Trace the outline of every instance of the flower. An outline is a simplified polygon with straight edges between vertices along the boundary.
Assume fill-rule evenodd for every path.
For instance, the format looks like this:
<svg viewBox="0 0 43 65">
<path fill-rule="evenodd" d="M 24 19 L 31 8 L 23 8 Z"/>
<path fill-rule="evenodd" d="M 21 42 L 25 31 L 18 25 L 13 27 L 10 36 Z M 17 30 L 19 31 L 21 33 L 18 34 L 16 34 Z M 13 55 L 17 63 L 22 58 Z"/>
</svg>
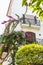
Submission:
<svg viewBox="0 0 43 65">
<path fill-rule="evenodd" d="M 8 16 L 10 18 L 14 18 L 12 16 Z"/>
<path fill-rule="evenodd" d="M 4 24 L 8 21 L 3 21 L 2 24 Z"/>
<path fill-rule="evenodd" d="M 0 56 L 0 60 L 3 60 L 5 58 L 1 58 Z"/>
</svg>

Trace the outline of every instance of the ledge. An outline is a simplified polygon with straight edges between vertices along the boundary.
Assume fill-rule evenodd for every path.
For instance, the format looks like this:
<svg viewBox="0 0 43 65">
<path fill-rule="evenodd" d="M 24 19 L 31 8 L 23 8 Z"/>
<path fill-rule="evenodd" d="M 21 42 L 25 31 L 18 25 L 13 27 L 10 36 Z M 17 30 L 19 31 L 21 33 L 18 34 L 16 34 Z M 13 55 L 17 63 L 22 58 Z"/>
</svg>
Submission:
<svg viewBox="0 0 43 65">
<path fill-rule="evenodd" d="M 23 30 L 28 30 L 32 31 L 30 30 L 39 31 L 40 30 L 40 26 L 35 25 L 31 25 L 31 27 L 27 24 L 22 24 L 21 27 Z"/>
</svg>

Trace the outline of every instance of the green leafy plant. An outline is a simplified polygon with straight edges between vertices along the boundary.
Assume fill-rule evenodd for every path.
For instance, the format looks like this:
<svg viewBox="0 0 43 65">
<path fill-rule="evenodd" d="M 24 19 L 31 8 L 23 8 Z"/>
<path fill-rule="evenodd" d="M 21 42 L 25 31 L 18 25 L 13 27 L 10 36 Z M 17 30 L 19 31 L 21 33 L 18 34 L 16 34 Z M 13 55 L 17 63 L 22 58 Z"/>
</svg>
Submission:
<svg viewBox="0 0 43 65">
<path fill-rule="evenodd" d="M 15 57 L 17 58 L 15 60 L 17 65 L 43 65 L 43 46 L 36 44 L 28 44 L 30 45 L 21 46 L 17 52 Z"/>
<path fill-rule="evenodd" d="M 10 16 L 10 19 L 8 21 L 3 21 L 2 24 L 8 23 L 6 24 L 6 27 L 5 27 L 4 33 L 2 34 L 2 36 L 0 37 L 0 44 L 5 44 L 3 45 L 2 50 L 3 52 L 7 52 L 7 54 L 6 57 L 3 60 L 2 63 L 4 62 L 5 59 L 8 56 L 11 50 L 13 50 L 14 54 L 12 52 L 11 57 L 12 57 L 12 64 L 14 65 L 14 62 L 13 61 L 14 61 L 13 55 L 15 55 L 15 53 L 18 47 L 17 48 L 15 43 L 17 41 L 17 36 L 16 36 L 17 33 L 15 34 L 14 30 L 19 22 L 18 20 L 15 19 Z M 10 27 L 11 27 L 11 31 L 10 31 Z M 1 52 L 0 52 L 0 56 L 1 56 Z M 14 40 L 14 38 L 16 39 Z M 16 37 L 15 36 L 16 36 Z M 0 50 L 1 51 L 1 50 Z M 10 65 L 11 65 L 11 64 Z"/>
<path fill-rule="evenodd" d="M 15 31 L 10 34 L 6 35 L 2 35 L 1 38 L 2 42 L 1 40 L 0 44 L 4 44 L 2 48 L 0 48 L 0 58 L 2 54 L 2 50 L 3 52 L 7 52 L 7 56 L 5 58 L 8 56 L 11 51 L 13 51 L 13 53 L 11 53 L 11 55 L 12 61 L 10 65 L 13 64 L 11 65 L 15 65 L 15 54 L 18 49 L 18 47 L 25 44 L 26 43 L 25 38 L 24 32 L 20 31 L 16 32 Z M 4 60 L 5 60 L 5 59 L 4 58 Z M 2 61 L 2 63 L 3 63 L 3 62 Z"/>
<path fill-rule="evenodd" d="M 22 0 L 22 6 L 26 4 L 27 0 Z"/>
<path fill-rule="evenodd" d="M 33 9 L 32 13 L 33 12 L 36 12 L 41 20 L 43 20 L 43 0 L 30 0 L 30 1 L 29 5 L 27 1 L 29 0 L 22 0 L 22 6 L 26 5 L 27 2 L 28 6 L 31 6 L 29 7 Z"/>
<path fill-rule="evenodd" d="M 2 55 L 2 48 L 0 46 L 0 58 Z"/>
<path fill-rule="evenodd" d="M 2 65 L 2 63 L 0 63 L 0 65 Z"/>
</svg>

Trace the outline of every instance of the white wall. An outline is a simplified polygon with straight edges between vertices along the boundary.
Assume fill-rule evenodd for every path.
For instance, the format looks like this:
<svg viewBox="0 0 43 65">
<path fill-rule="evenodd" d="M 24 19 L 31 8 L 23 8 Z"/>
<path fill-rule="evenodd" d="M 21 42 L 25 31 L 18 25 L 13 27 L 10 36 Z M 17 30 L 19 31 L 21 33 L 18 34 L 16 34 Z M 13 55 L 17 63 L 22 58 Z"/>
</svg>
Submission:
<svg viewBox="0 0 43 65">
<path fill-rule="evenodd" d="M 5 24 L 1 24 L 2 21 L 3 23 L 3 20 L 7 20 L 8 18 L 6 16 L 7 11 L 9 4 L 10 0 L 0 0 L 0 35 L 3 33 L 5 26 Z"/>
</svg>

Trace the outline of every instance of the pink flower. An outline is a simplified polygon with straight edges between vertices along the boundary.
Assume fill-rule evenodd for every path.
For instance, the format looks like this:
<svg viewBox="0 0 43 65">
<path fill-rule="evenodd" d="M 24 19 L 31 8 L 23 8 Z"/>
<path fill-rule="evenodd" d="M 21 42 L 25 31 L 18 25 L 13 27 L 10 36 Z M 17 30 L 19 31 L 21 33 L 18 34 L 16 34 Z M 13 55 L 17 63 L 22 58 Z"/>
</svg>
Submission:
<svg viewBox="0 0 43 65">
<path fill-rule="evenodd" d="M 4 24 L 8 21 L 3 21 L 2 24 Z"/>
<path fill-rule="evenodd" d="M 1 58 L 0 56 L 0 60 L 3 60 L 5 58 Z"/>
<path fill-rule="evenodd" d="M 12 16 L 8 16 L 10 18 L 14 18 Z"/>
</svg>

